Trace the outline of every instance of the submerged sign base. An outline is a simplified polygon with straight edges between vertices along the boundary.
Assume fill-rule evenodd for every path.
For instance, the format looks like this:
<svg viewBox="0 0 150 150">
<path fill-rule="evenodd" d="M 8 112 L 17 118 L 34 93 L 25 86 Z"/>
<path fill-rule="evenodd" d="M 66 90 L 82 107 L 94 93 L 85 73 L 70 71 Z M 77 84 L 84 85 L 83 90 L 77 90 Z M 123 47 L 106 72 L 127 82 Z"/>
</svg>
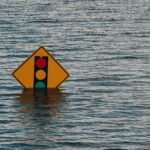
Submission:
<svg viewBox="0 0 150 150">
<path fill-rule="evenodd" d="M 43 88 L 45 89 L 50 88 L 48 89 L 58 88 L 59 85 L 69 77 L 69 74 L 60 64 L 44 47 L 41 47 L 33 53 L 28 59 L 15 70 L 12 74 L 19 83 L 25 88 Z"/>
</svg>

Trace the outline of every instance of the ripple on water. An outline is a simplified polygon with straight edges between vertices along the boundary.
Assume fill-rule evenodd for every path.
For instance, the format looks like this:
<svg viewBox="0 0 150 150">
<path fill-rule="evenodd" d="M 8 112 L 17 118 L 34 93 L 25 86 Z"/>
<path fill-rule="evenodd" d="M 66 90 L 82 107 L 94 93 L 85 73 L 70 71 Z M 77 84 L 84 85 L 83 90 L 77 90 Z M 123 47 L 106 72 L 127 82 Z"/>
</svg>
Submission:
<svg viewBox="0 0 150 150">
<path fill-rule="evenodd" d="M 150 113 L 149 109 L 150 102 L 149 85 L 150 81 L 149 74 L 150 70 L 149 52 L 150 44 L 149 39 L 150 34 L 149 29 L 150 18 L 149 13 L 149 0 L 118 1 L 118 0 L 101 1 L 97 0 L 92 1 L 88 0 L 84 1 L 74 0 L 52 1 L 44 0 L 20 1 L 16 0 L 12 1 L 1 0 L 0 11 L 0 39 L 1 43 L 0 52 L 0 143 L 0 149 L 54 149 L 58 150 L 65 149 L 73 150 L 80 149 L 149 149 L 150 129 Z M 20 85 L 14 79 L 11 74 L 17 67 L 41 45 L 46 47 L 67 70 L 71 75 L 69 79 L 61 85 L 60 90 L 51 90 L 46 93 L 35 93 L 31 90 L 23 90 Z"/>
</svg>

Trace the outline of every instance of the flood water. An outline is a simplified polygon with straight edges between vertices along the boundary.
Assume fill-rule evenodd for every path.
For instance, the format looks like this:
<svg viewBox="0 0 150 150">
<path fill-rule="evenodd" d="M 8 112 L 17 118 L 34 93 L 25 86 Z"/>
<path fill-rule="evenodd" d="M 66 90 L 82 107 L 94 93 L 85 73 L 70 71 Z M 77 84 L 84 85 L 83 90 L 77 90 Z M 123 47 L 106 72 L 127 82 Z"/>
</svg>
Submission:
<svg viewBox="0 0 150 150">
<path fill-rule="evenodd" d="M 150 5 L 149 0 L 48 0 L 1 0 L 0 7 L 0 108 L 0 149 L 17 150 L 45 150 L 49 149 L 60 150 L 79 150 L 128 149 L 133 149 L 150 150 Z M 46 93 L 35 93 L 31 90 L 24 90 L 18 82 L 10 74 L 40 46 L 44 46 L 64 67 L 70 74 L 70 78 L 60 86 L 59 90 L 51 90 Z"/>
</svg>

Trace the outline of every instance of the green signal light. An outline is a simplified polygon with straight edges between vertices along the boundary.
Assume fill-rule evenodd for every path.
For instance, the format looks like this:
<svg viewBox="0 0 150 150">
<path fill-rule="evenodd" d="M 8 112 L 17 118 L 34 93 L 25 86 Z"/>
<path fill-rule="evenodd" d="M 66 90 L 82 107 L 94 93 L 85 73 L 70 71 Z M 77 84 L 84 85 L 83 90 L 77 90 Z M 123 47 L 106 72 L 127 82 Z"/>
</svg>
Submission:
<svg viewBox="0 0 150 150">
<path fill-rule="evenodd" d="M 45 88 L 45 83 L 41 81 L 38 81 L 35 85 L 36 88 Z"/>
</svg>

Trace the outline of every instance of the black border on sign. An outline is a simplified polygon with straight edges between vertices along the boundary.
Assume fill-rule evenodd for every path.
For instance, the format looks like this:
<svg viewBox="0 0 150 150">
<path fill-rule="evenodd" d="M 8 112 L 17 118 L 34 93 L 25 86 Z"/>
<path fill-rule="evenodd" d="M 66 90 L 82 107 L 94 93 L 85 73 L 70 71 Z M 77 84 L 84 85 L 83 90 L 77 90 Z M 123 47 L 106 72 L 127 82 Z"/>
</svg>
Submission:
<svg viewBox="0 0 150 150">
<path fill-rule="evenodd" d="M 20 66 L 21 68 L 29 59 L 41 49 L 42 49 L 54 60 L 57 64 L 59 66 L 63 69 L 64 73 L 65 71 L 67 75 L 65 79 L 55 87 L 58 88 L 70 75 L 69 74 L 60 64 L 52 55 L 53 54 L 51 54 L 42 46 L 40 46 L 36 51 L 23 62 L 15 71 L 13 71 L 12 75 L 23 87 L 27 89 L 21 82 L 18 78 L 16 78 L 14 74 L 19 68 L 20 70 Z"/>
</svg>

